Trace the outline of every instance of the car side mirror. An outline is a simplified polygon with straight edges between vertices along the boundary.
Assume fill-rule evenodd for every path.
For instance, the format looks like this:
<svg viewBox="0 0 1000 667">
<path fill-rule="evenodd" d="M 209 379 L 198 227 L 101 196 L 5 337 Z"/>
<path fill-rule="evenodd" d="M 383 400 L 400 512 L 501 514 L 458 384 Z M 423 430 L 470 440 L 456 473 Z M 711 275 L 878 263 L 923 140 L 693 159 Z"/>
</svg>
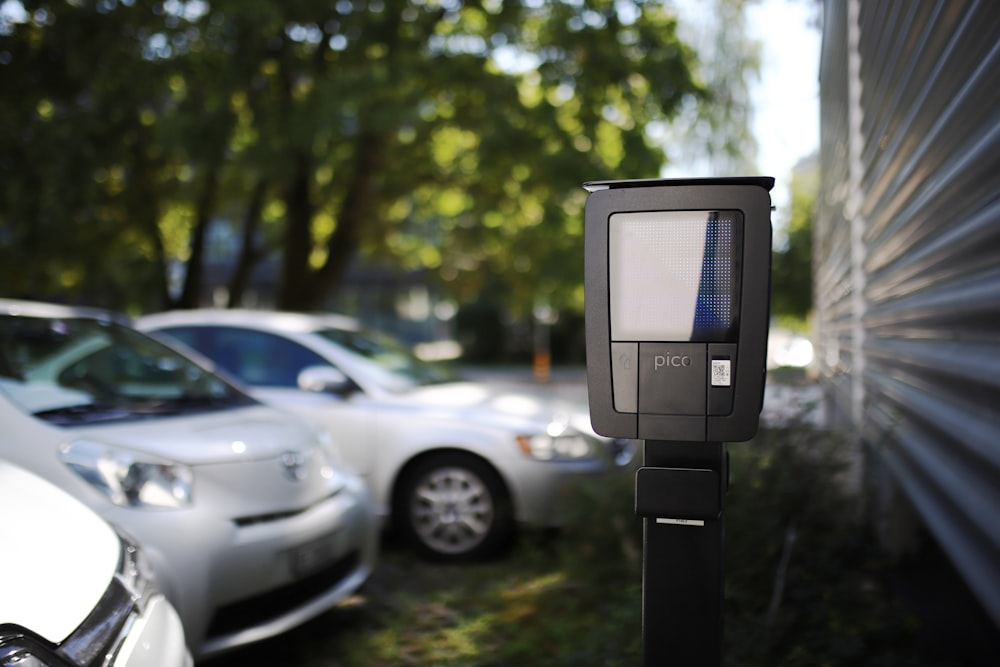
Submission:
<svg viewBox="0 0 1000 667">
<path fill-rule="evenodd" d="M 345 394 L 353 388 L 353 383 L 346 375 L 337 369 L 330 366 L 311 366 L 303 369 L 297 376 L 297 385 L 302 390 L 320 393 Z"/>
</svg>

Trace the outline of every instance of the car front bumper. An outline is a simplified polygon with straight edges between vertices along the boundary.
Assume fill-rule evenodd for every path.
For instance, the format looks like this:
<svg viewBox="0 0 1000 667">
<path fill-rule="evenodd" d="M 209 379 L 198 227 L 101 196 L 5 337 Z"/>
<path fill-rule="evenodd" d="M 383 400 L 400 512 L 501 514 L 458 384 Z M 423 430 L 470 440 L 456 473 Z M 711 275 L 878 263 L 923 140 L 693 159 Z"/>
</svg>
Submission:
<svg viewBox="0 0 1000 667">
<path fill-rule="evenodd" d="M 131 515 L 128 529 L 145 544 L 160 585 L 180 614 L 191 653 L 200 659 L 280 634 L 326 611 L 360 588 L 375 568 L 378 545 L 378 524 L 370 494 L 356 478 L 337 492 L 307 506 L 234 518 L 216 509 L 226 505 L 218 498 L 205 500 L 200 507 L 181 512 L 147 512 L 140 523 Z"/>
</svg>

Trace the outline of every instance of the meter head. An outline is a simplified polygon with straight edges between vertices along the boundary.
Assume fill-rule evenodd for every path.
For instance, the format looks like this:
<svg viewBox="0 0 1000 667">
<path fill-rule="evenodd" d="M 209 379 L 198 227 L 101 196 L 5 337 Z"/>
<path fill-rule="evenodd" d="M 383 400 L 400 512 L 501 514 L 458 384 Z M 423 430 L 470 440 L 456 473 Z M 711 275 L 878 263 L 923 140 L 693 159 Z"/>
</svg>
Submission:
<svg viewBox="0 0 1000 667">
<path fill-rule="evenodd" d="M 588 386 L 592 424 L 597 432 L 606 436 L 661 440 L 722 442 L 748 440 L 756 433 L 762 405 L 769 315 L 771 238 L 770 194 L 774 178 L 670 179 L 589 182 L 585 216 L 585 302 Z"/>
</svg>

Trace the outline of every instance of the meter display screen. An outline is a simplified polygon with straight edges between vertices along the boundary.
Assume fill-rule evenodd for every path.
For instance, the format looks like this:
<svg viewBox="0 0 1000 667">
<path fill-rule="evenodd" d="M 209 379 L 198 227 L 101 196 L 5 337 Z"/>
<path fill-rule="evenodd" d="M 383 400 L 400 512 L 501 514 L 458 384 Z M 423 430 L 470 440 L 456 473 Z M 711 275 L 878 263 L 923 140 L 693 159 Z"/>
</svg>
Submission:
<svg viewBox="0 0 1000 667">
<path fill-rule="evenodd" d="M 743 220 L 739 210 L 704 211 L 661 211 L 616 213 L 610 216 L 608 230 L 610 313 L 611 341 L 730 342 L 738 339 L 739 265 Z"/>
</svg>

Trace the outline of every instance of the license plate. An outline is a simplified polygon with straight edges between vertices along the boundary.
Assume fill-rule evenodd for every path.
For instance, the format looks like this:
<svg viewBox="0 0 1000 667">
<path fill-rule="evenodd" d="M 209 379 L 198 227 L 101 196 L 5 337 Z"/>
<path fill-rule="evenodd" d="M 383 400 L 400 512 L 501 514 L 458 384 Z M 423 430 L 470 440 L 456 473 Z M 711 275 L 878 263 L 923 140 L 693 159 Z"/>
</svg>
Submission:
<svg viewBox="0 0 1000 667">
<path fill-rule="evenodd" d="M 289 551 L 291 573 L 296 577 L 303 577 L 318 571 L 335 561 L 342 551 L 341 540 L 339 533 L 331 533 L 308 543 L 304 544 Z"/>
</svg>

